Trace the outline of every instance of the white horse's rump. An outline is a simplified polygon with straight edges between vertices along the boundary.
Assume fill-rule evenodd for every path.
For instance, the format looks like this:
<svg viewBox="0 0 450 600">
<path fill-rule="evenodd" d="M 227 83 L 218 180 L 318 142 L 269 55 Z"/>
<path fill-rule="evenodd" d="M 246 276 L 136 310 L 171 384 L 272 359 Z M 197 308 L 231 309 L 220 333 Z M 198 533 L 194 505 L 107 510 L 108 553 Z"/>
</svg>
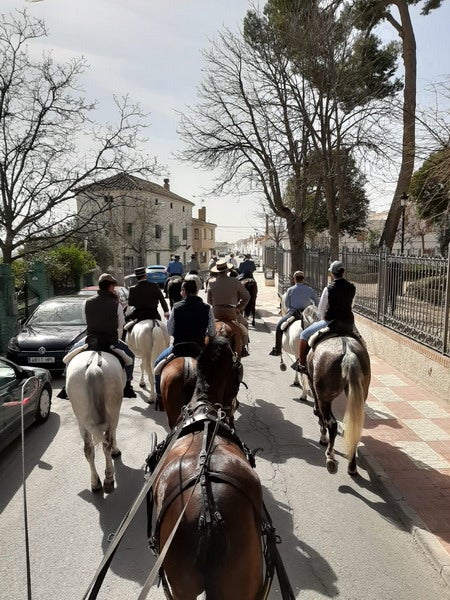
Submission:
<svg viewBox="0 0 450 600">
<path fill-rule="evenodd" d="M 300 335 L 303 329 L 301 318 L 300 320 L 295 321 L 283 332 L 282 343 L 282 350 L 291 356 L 295 357 L 295 359 L 299 359 L 299 341 Z M 305 323 L 305 326 L 308 326 L 317 320 L 317 307 L 312 304 L 304 309 L 303 314 L 303 319 Z M 281 315 L 284 316 L 287 314 L 287 310 L 285 302 L 287 293 L 284 293 L 281 299 Z M 300 387 L 299 373 L 295 371 L 295 375 L 293 385 Z M 305 386 L 302 386 L 302 394 L 301 399 L 305 400 L 307 396 L 305 389 Z M 284 369 L 283 355 L 281 353 L 281 363 L 280 368 Z"/>
<path fill-rule="evenodd" d="M 144 373 L 146 373 L 150 387 L 149 403 L 154 402 L 156 396 L 154 379 L 153 366 L 154 362 L 161 352 L 169 346 L 169 337 L 166 324 L 160 321 L 147 319 L 136 323 L 131 332 L 127 334 L 127 343 L 134 354 L 141 359 L 141 376 L 139 385 L 145 388 Z"/>
<path fill-rule="evenodd" d="M 109 493 L 114 490 L 114 469 L 112 458 L 120 455 L 116 440 L 116 434 L 126 377 L 125 372 L 117 358 L 108 352 L 83 351 L 75 356 L 70 362 L 67 368 L 66 383 L 67 393 L 70 399 L 79 427 L 84 444 L 84 452 L 91 469 L 91 487 L 93 491 L 101 490 L 102 486 L 100 479 L 95 467 L 95 444 L 102 443 L 106 461 L 104 487 L 104 492 Z"/>
</svg>

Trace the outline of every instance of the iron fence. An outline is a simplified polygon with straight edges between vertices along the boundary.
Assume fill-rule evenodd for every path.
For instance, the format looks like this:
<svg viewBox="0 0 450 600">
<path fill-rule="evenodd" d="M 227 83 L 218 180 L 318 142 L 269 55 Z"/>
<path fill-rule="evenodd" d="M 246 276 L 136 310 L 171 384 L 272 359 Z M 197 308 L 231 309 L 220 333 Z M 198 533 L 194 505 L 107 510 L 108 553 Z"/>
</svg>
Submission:
<svg viewBox="0 0 450 600">
<path fill-rule="evenodd" d="M 355 312 L 402 334 L 445 355 L 450 356 L 450 337 L 449 324 L 450 302 L 450 260 L 439 257 L 421 257 L 392 255 L 385 252 L 373 253 L 358 251 L 349 251 L 344 249 L 341 254 L 341 259 L 346 268 L 346 275 L 357 287 L 354 308 Z M 319 294 L 328 281 L 328 269 L 330 258 L 328 249 L 306 249 L 304 256 L 305 279 Z M 281 296 L 291 284 L 292 267 L 290 251 L 276 248 L 274 266 L 278 273 L 278 292 Z"/>
</svg>

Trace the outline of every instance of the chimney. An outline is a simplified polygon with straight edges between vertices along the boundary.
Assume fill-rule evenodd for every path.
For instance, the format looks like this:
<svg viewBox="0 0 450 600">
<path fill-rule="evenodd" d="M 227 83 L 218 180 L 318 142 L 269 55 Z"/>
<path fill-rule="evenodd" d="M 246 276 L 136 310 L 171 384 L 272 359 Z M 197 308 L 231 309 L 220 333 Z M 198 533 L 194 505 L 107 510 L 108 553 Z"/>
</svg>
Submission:
<svg viewBox="0 0 450 600">
<path fill-rule="evenodd" d="M 170 191 L 170 185 L 169 180 L 170 179 L 166 178 L 164 180 L 164 188 L 169 191 Z"/>
<path fill-rule="evenodd" d="M 198 219 L 202 221 L 206 222 L 206 207 L 203 207 L 198 209 Z"/>
</svg>

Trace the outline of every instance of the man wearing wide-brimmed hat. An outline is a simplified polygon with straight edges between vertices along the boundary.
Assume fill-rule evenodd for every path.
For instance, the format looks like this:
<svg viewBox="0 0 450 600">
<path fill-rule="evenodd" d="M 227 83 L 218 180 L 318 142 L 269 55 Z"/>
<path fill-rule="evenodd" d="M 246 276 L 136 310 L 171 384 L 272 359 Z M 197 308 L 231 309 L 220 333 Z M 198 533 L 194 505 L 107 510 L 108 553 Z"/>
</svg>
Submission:
<svg viewBox="0 0 450 600">
<path fill-rule="evenodd" d="M 146 271 L 146 267 L 139 267 L 135 269 L 135 273 L 138 283 L 130 288 L 128 302 L 129 306 L 134 307 L 133 311 L 127 319 L 140 321 L 146 319 L 153 319 L 162 320 L 158 310 L 159 303 L 164 311 L 164 317 L 169 318 L 169 308 L 161 290 L 157 284 L 147 280 Z"/>
<path fill-rule="evenodd" d="M 213 306 L 214 315 L 216 319 L 226 321 L 234 321 L 238 323 L 242 331 L 244 347 L 249 342 L 247 324 L 242 314 L 242 312 L 250 299 L 250 294 L 242 284 L 235 278 L 227 276 L 233 267 L 233 265 L 224 259 L 220 259 L 210 270 L 213 278 L 209 280 L 207 296 L 207 302 Z"/>
</svg>

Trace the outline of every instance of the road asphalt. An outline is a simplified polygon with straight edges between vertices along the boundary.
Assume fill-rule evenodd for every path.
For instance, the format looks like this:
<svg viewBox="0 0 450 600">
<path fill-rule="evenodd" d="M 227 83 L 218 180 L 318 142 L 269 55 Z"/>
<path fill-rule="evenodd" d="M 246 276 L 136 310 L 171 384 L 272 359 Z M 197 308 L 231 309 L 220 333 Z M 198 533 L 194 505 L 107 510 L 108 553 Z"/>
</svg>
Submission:
<svg viewBox="0 0 450 600">
<path fill-rule="evenodd" d="M 407 374 L 395 369 L 379 356 L 371 353 L 372 378 L 365 410 L 365 424 L 357 456 L 380 486 L 386 499 L 392 503 L 405 526 L 430 559 L 448 585 L 450 585 L 450 407 L 448 399 L 441 397 L 412 381 Z M 277 288 L 264 279 L 263 273 L 259 272 L 255 274 L 258 282 L 257 312 L 268 328 L 273 332 L 279 319 L 279 300 Z M 333 410 L 337 419 L 341 422 L 345 407 L 345 398 L 337 398 L 333 405 Z M 274 357 L 274 367 L 278 368 L 278 359 Z"/>
</svg>

